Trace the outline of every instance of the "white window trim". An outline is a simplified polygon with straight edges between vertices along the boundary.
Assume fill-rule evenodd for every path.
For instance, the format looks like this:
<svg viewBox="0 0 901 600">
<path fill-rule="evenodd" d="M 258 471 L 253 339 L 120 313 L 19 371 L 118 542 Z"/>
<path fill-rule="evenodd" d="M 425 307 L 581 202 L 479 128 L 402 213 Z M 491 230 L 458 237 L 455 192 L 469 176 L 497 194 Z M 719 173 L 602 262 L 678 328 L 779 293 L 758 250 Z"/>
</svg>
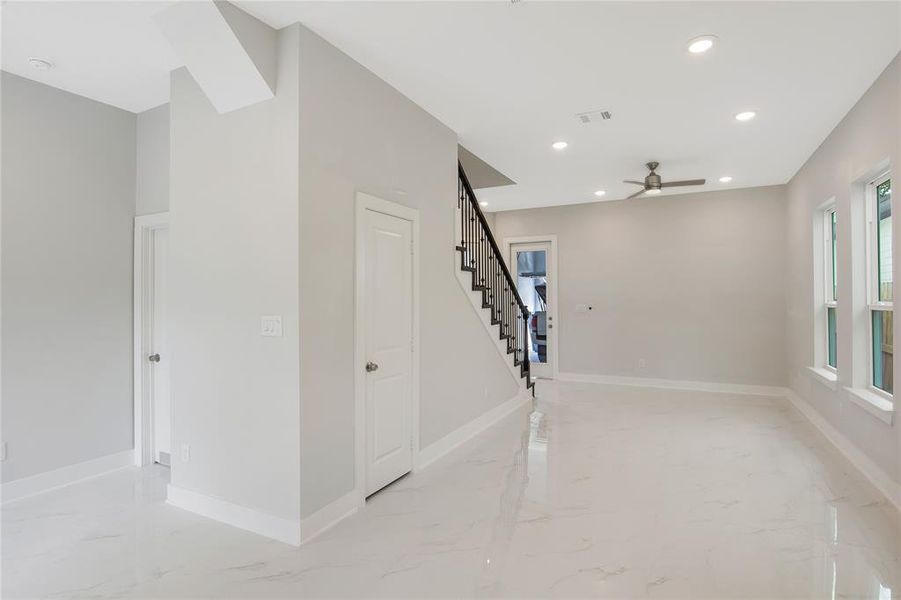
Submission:
<svg viewBox="0 0 901 600">
<path fill-rule="evenodd" d="M 876 388 L 872 387 L 865 389 L 846 387 L 847 398 L 873 416 L 887 424 L 892 426 L 894 413 L 894 405 L 889 395 Z"/>
<path fill-rule="evenodd" d="M 836 206 L 833 204 L 823 209 L 822 215 L 823 237 L 824 242 L 823 255 L 823 265 L 824 307 L 819 318 L 824 322 L 825 339 L 824 358 L 822 368 L 836 375 L 838 370 L 828 363 L 829 357 L 829 338 L 828 315 L 829 308 L 836 309 L 836 322 L 837 320 L 837 290 L 834 298 L 833 275 L 836 269 L 832 248 L 833 241 L 832 222 L 832 217 L 836 212 Z"/>
<path fill-rule="evenodd" d="M 878 185 L 891 177 L 890 171 L 885 171 L 867 184 L 865 197 L 866 207 L 866 235 L 867 250 L 866 254 L 867 272 L 866 282 L 868 303 L 867 308 L 867 386 L 865 390 L 857 388 L 847 388 L 853 394 L 863 391 L 874 394 L 892 403 L 893 395 L 875 386 L 873 379 L 874 364 L 873 347 L 873 331 L 872 324 L 874 311 L 893 311 L 893 302 L 878 301 L 879 285 L 878 258 L 878 217 L 875 213 L 876 209 L 876 189 Z M 894 203 L 892 197 L 892 217 L 894 217 Z"/>
<path fill-rule="evenodd" d="M 814 379 L 833 391 L 837 390 L 837 381 L 838 379 L 836 370 L 832 368 L 822 367 L 808 367 L 808 370 L 814 378 Z"/>
</svg>

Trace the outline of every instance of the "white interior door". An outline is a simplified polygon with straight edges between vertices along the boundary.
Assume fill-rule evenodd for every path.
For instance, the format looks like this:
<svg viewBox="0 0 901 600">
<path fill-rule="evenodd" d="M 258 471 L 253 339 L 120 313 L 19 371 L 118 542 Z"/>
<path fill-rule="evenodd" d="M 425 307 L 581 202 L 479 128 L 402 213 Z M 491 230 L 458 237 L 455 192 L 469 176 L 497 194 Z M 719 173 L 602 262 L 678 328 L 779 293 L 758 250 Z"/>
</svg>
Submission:
<svg viewBox="0 0 901 600">
<path fill-rule="evenodd" d="M 169 465 L 171 452 L 170 356 L 168 350 L 167 325 L 168 243 L 168 228 L 157 228 L 152 231 L 151 250 L 151 303 L 150 352 L 148 359 L 151 363 L 150 386 L 150 402 L 152 425 L 152 457 L 154 462 Z"/>
<path fill-rule="evenodd" d="M 530 312 L 528 332 L 528 346 L 531 372 L 534 377 L 554 378 L 556 357 L 555 330 L 556 303 L 555 276 L 553 269 L 552 243 L 546 241 L 536 243 L 517 243 L 511 244 L 510 266 L 520 295 Z"/>
<path fill-rule="evenodd" d="M 412 225 L 410 221 L 371 210 L 365 210 L 364 342 L 366 365 L 365 398 L 366 428 L 366 496 L 370 495 L 410 471 L 412 463 L 413 270 Z"/>
</svg>

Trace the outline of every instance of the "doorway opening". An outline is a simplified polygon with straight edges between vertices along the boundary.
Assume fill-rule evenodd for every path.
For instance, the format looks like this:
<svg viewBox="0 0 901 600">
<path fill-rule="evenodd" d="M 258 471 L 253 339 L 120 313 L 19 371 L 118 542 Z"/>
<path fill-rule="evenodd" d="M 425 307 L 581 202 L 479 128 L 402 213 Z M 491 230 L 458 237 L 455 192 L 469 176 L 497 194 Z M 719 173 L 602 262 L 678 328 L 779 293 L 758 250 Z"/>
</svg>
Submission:
<svg viewBox="0 0 901 600">
<path fill-rule="evenodd" d="M 527 348 L 529 353 L 530 367 L 536 377 L 550 379 L 556 378 L 557 369 L 557 332 L 559 328 L 556 307 L 556 239 L 550 235 L 546 237 L 515 238 L 505 240 L 505 244 L 509 247 L 510 265 L 519 294 L 529 311 L 529 320 L 527 330 Z"/>
<path fill-rule="evenodd" d="M 169 379 L 171 359 L 168 344 L 168 253 L 169 245 L 168 212 L 135 217 L 134 258 L 134 420 L 135 464 L 141 466 L 156 463 L 166 466 L 171 465 L 171 404 Z"/>
</svg>

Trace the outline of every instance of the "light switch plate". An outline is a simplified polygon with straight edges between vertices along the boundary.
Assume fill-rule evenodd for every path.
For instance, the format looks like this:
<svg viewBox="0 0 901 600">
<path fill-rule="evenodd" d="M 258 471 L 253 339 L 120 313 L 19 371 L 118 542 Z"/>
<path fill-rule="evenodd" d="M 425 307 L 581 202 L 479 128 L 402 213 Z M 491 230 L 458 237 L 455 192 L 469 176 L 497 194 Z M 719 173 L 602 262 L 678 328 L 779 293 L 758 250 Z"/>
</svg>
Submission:
<svg viewBox="0 0 901 600">
<path fill-rule="evenodd" d="M 278 337 L 282 337 L 283 335 L 282 321 L 281 316 L 261 316 L 261 336 Z"/>
</svg>

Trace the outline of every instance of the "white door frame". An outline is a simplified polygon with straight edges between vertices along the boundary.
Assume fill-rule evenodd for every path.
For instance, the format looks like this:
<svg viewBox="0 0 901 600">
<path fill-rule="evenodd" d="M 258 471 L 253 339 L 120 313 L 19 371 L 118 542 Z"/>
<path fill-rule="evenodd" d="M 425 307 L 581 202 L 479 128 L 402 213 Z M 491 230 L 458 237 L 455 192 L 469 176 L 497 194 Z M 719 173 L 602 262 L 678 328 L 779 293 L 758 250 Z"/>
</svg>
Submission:
<svg viewBox="0 0 901 600">
<path fill-rule="evenodd" d="M 549 243 L 551 251 L 548 261 L 551 266 L 553 277 L 553 285 L 550 290 L 549 299 L 555 332 L 551 337 L 551 343 L 550 350 L 553 357 L 551 373 L 551 379 L 559 379 L 559 339 L 560 325 L 558 305 L 558 298 L 559 274 L 557 252 L 557 236 L 553 234 L 546 235 L 509 237 L 503 238 L 503 244 L 504 254 L 507 259 L 511 259 L 511 247 L 516 244 L 537 243 Z M 511 274 L 515 281 L 517 276 L 515 264 L 509 265 Z"/>
<path fill-rule="evenodd" d="M 150 312 L 152 308 L 150 296 L 152 271 L 149 267 L 152 256 L 151 242 L 153 231 L 158 229 L 167 228 L 169 224 L 169 212 L 163 212 L 154 214 L 135 217 L 134 236 L 134 294 L 133 330 L 134 350 L 133 354 L 134 440 L 134 463 L 138 467 L 152 463 L 152 419 L 150 401 L 151 366 L 147 358 L 150 352 Z"/>
<path fill-rule="evenodd" d="M 365 327 L 365 269 L 366 211 L 370 210 L 409 221 L 412 226 L 413 259 L 412 266 L 412 320 L 413 348 L 411 382 L 411 432 L 413 439 L 412 466 L 415 471 L 419 463 L 420 441 L 420 314 L 419 273 L 420 252 L 419 212 L 420 211 L 358 191 L 356 195 L 355 234 L 355 298 L 354 333 L 355 463 L 355 481 L 354 488 L 360 505 L 365 503 L 366 436 L 365 369 L 366 361 L 364 337 Z"/>
</svg>

